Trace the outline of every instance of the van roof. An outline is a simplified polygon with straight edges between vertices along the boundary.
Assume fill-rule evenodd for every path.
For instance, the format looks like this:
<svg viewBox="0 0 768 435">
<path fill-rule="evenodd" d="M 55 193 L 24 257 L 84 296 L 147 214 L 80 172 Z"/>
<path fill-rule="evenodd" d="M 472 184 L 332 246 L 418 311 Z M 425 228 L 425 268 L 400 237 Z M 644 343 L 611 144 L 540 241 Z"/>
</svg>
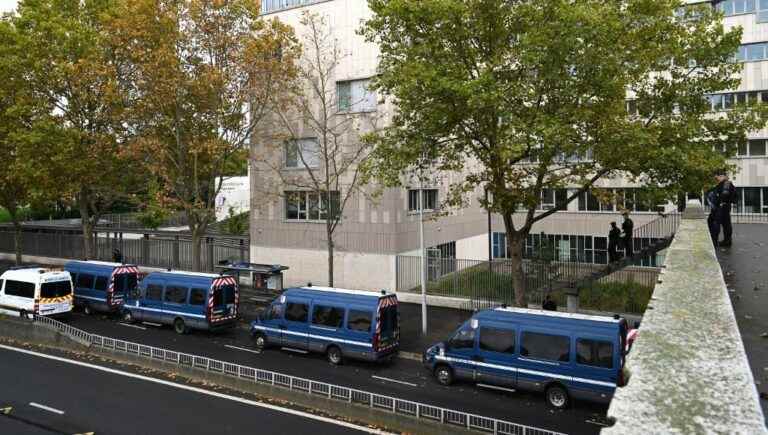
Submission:
<svg viewBox="0 0 768 435">
<path fill-rule="evenodd" d="M 365 296 L 380 298 L 381 297 L 392 296 L 394 293 L 384 294 L 380 292 L 362 290 L 358 290 L 338 288 L 333 287 L 313 286 L 309 286 L 305 287 L 297 287 L 304 290 L 324 292 Z"/>
<path fill-rule="evenodd" d="M 326 287 L 299 287 L 286 289 L 283 293 L 284 295 L 317 299 L 323 299 L 340 303 L 353 303 L 365 305 L 377 306 L 381 298 L 394 296 L 394 293 L 383 295 L 380 293 L 370 291 L 342 289 Z"/>
<path fill-rule="evenodd" d="M 119 267 L 132 266 L 136 266 L 133 264 L 125 263 L 107 262 L 103 261 L 87 260 L 84 261 L 80 260 L 73 260 L 75 261 L 70 261 L 65 264 L 65 268 L 71 265 L 84 266 L 101 266 L 115 268 Z"/>
<path fill-rule="evenodd" d="M 490 309 L 478 313 L 479 317 L 491 319 L 498 316 L 506 313 L 514 315 L 520 315 L 526 317 L 546 317 L 565 320 L 576 320 L 598 322 L 605 324 L 618 324 L 622 318 L 617 319 L 609 316 L 600 316 L 577 313 L 567 313 L 563 312 L 511 307 Z"/>
<path fill-rule="evenodd" d="M 46 280 L 51 281 L 71 279 L 69 272 L 61 270 L 53 270 L 37 267 L 32 267 L 30 268 L 9 270 L 0 275 L 0 279 L 7 279 L 25 282 L 37 283 Z"/>
<path fill-rule="evenodd" d="M 147 275 L 171 275 L 179 277 L 187 277 L 208 278 L 213 279 L 221 277 L 223 275 L 208 273 L 196 272 L 173 270 L 168 271 L 159 271 L 151 272 Z M 223 276 L 229 276 L 228 274 Z"/>
</svg>

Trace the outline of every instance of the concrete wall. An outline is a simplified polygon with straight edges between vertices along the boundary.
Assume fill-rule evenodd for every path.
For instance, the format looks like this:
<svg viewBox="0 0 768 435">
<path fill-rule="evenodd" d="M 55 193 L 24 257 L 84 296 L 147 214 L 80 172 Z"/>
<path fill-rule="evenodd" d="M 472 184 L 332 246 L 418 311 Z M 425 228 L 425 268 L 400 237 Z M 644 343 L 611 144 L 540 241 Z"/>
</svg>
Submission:
<svg viewBox="0 0 768 435">
<path fill-rule="evenodd" d="M 631 375 L 628 385 L 618 389 L 609 409 L 609 418 L 615 419 L 615 425 L 602 431 L 606 435 L 665 433 L 698 434 L 711 433 L 766 434 L 765 420 L 724 280 L 710 237 L 701 204 L 692 200 L 687 206 L 686 215 L 667 254 L 662 282 L 656 286 L 627 365 Z"/>
</svg>

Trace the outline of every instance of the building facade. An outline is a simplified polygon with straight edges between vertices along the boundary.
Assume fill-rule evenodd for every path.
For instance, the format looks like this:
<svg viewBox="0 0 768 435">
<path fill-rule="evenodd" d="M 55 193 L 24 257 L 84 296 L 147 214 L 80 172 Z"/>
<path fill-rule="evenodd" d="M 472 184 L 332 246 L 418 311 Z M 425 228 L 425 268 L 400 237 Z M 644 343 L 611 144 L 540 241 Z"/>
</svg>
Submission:
<svg viewBox="0 0 768 435">
<path fill-rule="evenodd" d="M 484 192 L 474 192 L 465 208 L 432 213 L 445 197 L 447 185 L 461 174 L 438 174 L 425 185 L 420 199 L 418 183 L 399 189 L 387 189 L 375 200 L 363 193 L 354 195 L 344 209 L 342 222 L 335 233 L 335 286 L 375 290 L 396 288 L 396 256 L 419 256 L 419 206 L 423 203 L 427 218 L 424 225 L 425 246 L 432 257 L 484 260 L 507 257 L 503 222 L 499 216 L 489 218 L 477 201 Z M 309 192 L 290 193 L 263 164 L 251 162 L 251 257 L 253 262 L 289 265 L 285 284 L 328 283 L 325 223 L 310 205 L 316 200 Z M 567 209 L 535 224 L 525 250 L 530 254 L 544 232 L 558 260 L 607 264 L 607 235 L 611 221 L 621 224 L 620 209 L 632 210 L 635 228 L 656 219 L 659 205 L 665 211 L 675 210 L 674 204 L 648 204 L 640 200 L 640 187 L 616 178 L 603 181 L 598 187 L 615 189 L 620 200 L 605 205 L 589 192 L 568 204 Z M 364 106 L 349 112 L 377 113 L 384 123 L 392 109 L 365 88 L 365 83 L 376 74 L 378 49 L 355 32 L 371 13 L 363 0 L 264 0 L 261 13 L 292 25 L 301 34 L 300 15 L 306 11 L 327 16 L 345 56 L 338 67 L 336 81 L 340 102 L 354 94 L 352 101 L 362 101 Z M 742 99 L 768 99 L 768 23 L 760 23 L 761 11 L 756 6 L 762 0 L 731 0 L 716 6 L 726 9 L 725 25 L 744 27 L 744 67 L 741 87 L 729 93 L 711 96 L 713 110 L 725 110 Z M 740 201 L 736 211 L 768 214 L 768 157 L 766 153 L 767 131 L 751 132 L 749 143 L 741 146 L 735 162 L 740 171 L 732 177 L 739 190 Z M 571 193 L 568 189 L 542 192 L 540 210 L 553 208 Z M 275 155 L 284 171 L 298 171 L 295 152 L 285 152 Z M 257 138 L 251 147 L 254 155 L 267 152 L 270 147 Z M 351 147 L 360 139 L 350 134 L 345 140 Z M 656 266 L 660 260 L 649 258 L 644 266 Z M 270 194 L 263 194 L 266 185 L 272 186 Z M 758 44 L 764 44 L 762 55 L 758 54 Z"/>
</svg>

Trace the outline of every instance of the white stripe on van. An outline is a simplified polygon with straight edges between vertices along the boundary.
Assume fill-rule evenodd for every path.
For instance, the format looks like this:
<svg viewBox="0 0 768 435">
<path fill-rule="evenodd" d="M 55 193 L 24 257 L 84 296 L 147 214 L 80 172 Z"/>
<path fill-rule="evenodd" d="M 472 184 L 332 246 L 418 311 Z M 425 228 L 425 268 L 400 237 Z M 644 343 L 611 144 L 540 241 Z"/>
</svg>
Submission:
<svg viewBox="0 0 768 435">
<path fill-rule="evenodd" d="M 279 333 L 284 333 L 290 335 L 305 337 L 315 339 L 325 340 L 339 343 L 343 343 L 366 347 L 372 347 L 373 345 L 369 343 L 351 340 L 348 340 L 325 336 L 304 333 L 292 331 L 285 329 L 272 328 L 259 325 L 256 325 L 252 328 L 255 329 Z"/>
<path fill-rule="evenodd" d="M 570 381 L 609 387 L 616 387 L 616 383 L 607 382 L 583 378 L 563 375 L 552 373 L 501 365 L 463 359 L 444 356 L 436 355 L 434 359 L 442 361 L 462 363 L 506 371 L 528 374 L 541 376 Z"/>
<path fill-rule="evenodd" d="M 135 309 L 147 311 L 157 312 L 165 314 L 175 314 L 183 316 L 193 317 L 200 318 L 205 318 L 205 315 L 194 314 L 181 312 L 150 308 L 146 307 L 134 306 L 127 306 L 126 308 L 133 310 Z"/>
<path fill-rule="evenodd" d="M 76 298 L 81 298 L 85 299 L 94 300 L 102 302 L 106 302 L 106 299 L 104 298 L 92 297 L 90 296 L 78 295 L 73 296 Z"/>
</svg>

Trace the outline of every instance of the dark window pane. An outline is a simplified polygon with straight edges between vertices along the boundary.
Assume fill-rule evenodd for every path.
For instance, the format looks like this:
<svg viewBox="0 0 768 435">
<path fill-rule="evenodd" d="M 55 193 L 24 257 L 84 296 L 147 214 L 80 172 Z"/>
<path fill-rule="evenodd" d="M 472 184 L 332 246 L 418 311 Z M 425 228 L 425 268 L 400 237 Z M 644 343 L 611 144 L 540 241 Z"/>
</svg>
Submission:
<svg viewBox="0 0 768 435">
<path fill-rule="evenodd" d="M 449 342 L 449 347 L 453 349 L 474 348 L 475 329 L 469 328 L 463 328 L 456 332 Z"/>
<path fill-rule="evenodd" d="M 567 362 L 570 360 L 570 338 L 566 336 L 554 335 L 531 332 L 523 332 L 521 339 L 521 356 L 539 359 Z"/>
<path fill-rule="evenodd" d="M 11 280 L 6 280 L 5 285 L 5 293 L 6 295 L 22 297 L 27 298 L 34 298 L 35 288 L 35 284 L 26 282 Z"/>
<path fill-rule="evenodd" d="M 757 140 L 749 140 L 749 148 L 750 146 L 749 154 L 751 156 L 766 156 L 766 140 L 762 139 Z"/>
<path fill-rule="evenodd" d="M 747 213 L 759 213 L 761 204 L 760 203 L 760 188 L 747 187 L 743 189 L 744 193 L 744 198 L 743 211 Z"/>
<path fill-rule="evenodd" d="M 200 288 L 192 288 L 190 292 L 189 305 L 205 305 L 206 300 L 206 296 L 207 290 Z"/>
<path fill-rule="evenodd" d="M 737 151 L 737 155 L 742 156 L 747 156 L 748 154 L 748 144 L 746 143 L 740 143 L 738 146 Z"/>
<path fill-rule="evenodd" d="M 94 289 L 94 290 L 101 291 L 105 291 L 107 290 L 107 286 L 108 278 L 106 277 L 101 276 L 97 276 L 95 280 Z"/>
<path fill-rule="evenodd" d="M 186 287 L 174 286 L 167 286 L 165 292 L 165 301 L 171 303 L 182 304 L 186 302 L 187 294 L 188 289 Z"/>
<path fill-rule="evenodd" d="M 347 323 L 347 328 L 354 331 L 366 332 L 370 332 L 372 320 L 372 316 L 371 312 L 367 311 L 358 310 L 350 309 L 349 311 Z"/>
<path fill-rule="evenodd" d="M 514 353 L 515 349 L 515 331 L 493 328 L 481 327 L 480 330 L 479 346 L 481 350 L 504 353 Z"/>
<path fill-rule="evenodd" d="M 312 323 L 315 324 L 334 328 L 338 328 L 342 326 L 344 315 L 344 308 L 321 306 L 315 306 L 314 309 Z"/>
<path fill-rule="evenodd" d="M 130 273 L 124 274 L 119 274 L 114 277 L 115 292 L 128 294 L 128 293 L 136 288 L 138 283 L 136 274 Z"/>
<path fill-rule="evenodd" d="M 163 286 L 155 284 L 148 284 L 146 290 L 146 299 L 148 300 L 161 301 L 162 297 Z"/>
<path fill-rule="evenodd" d="M 90 274 L 80 273 L 77 278 L 77 282 L 76 287 L 86 289 L 92 289 L 94 282 L 94 276 Z"/>
<path fill-rule="evenodd" d="M 67 280 L 65 281 L 60 281 L 43 283 L 41 286 L 41 298 L 52 298 L 66 296 L 72 293 L 71 281 Z"/>
<path fill-rule="evenodd" d="M 306 322 L 308 318 L 308 305 L 303 303 L 296 303 L 288 302 L 285 314 L 285 319 L 290 321 L 301 322 Z"/>
<path fill-rule="evenodd" d="M 596 367 L 609 368 L 613 368 L 613 343 L 606 341 L 584 339 L 578 339 L 576 345 L 577 363 Z"/>
</svg>

